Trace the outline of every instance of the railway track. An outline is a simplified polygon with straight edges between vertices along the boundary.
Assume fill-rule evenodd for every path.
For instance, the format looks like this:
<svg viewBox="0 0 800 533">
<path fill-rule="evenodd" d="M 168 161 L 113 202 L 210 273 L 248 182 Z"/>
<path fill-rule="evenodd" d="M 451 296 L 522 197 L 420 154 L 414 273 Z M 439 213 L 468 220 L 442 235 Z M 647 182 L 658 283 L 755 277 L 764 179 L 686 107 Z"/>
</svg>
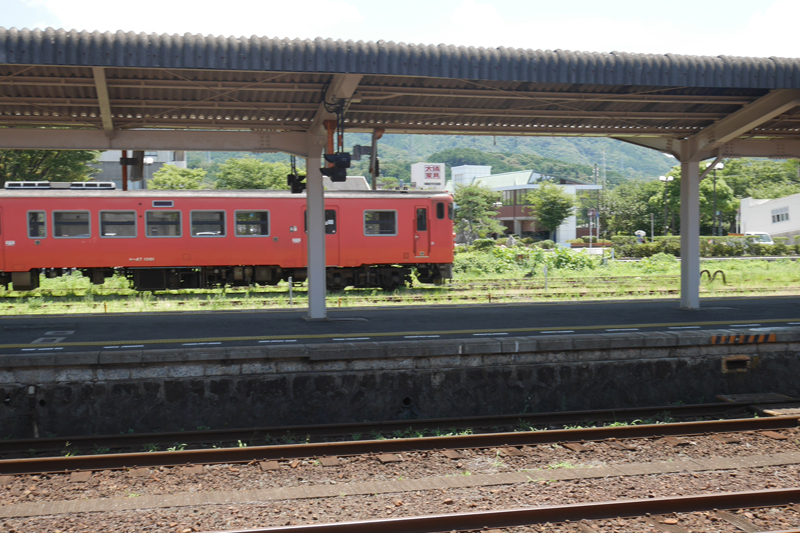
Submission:
<svg viewBox="0 0 800 533">
<path fill-rule="evenodd" d="M 51 437 L 45 438 L 0 440 L 0 458 L 23 458 L 33 456 L 91 453 L 98 449 L 131 451 L 145 447 L 161 446 L 165 449 L 178 443 L 190 448 L 223 444 L 233 446 L 243 443 L 249 446 L 259 445 L 292 444 L 298 441 L 321 442 L 356 440 L 353 436 L 369 436 L 373 438 L 390 438 L 440 436 L 467 431 L 473 433 L 489 433 L 557 429 L 572 425 L 581 425 L 659 422 L 715 419 L 748 418 L 752 416 L 752 401 L 738 401 L 693 405 L 683 405 L 584 411 L 538 413 L 481 417 L 390 421 L 379 423 L 363 423 L 188 431 L 159 433 Z M 781 404 L 789 399 L 761 400 L 760 405 Z"/>
<path fill-rule="evenodd" d="M 646 499 L 637 499 L 617 501 L 503 510 L 484 512 L 460 513 L 352 522 L 232 530 L 225 533 L 372 533 L 379 531 L 386 533 L 426 533 L 461 532 L 512 527 L 548 525 L 548 531 L 552 531 L 553 524 L 572 523 L 608 519 L 633 518 L 644 518 L 682 513 L 714 512 L 723 517 L 731 516 L 718 511 L 734 511 L 757 508 L 790 506 L 800 500 L 800 488 L 754 491 Z M 734 522 L 745 531 L 764 531 L 756 528 L 751 529 L 746 526 L 747 521 L 741 518 Z M 661 529 L 653 522 L 654 531 L 673 532 L 686 531 L 679 527 Z M 593 531 L 591 527 L 571 529 L 571 531 Z M 780 532 L 795 533 L 800 532 L 800 527 Z"/>
<path fill-rule="evenodd" d="M 223 464 L 294 459 L 383 454 L 400 452 L 533 446 L 543 444 L 572 443 L 662 437 L 779 430 L 797 427 L 800 416 L 783 416 L 766 418 L 705 421 L 674 424 L 653 424 L 611 427 L 451 436 L 281 445 L 134 453 L 104 454 L 79 456 L 8 459 L 0 461 L 0 475 L 37 474 L 84 470 L 110 470 L 137 467 L 154 467 L 193 464 Z"/>
</svg>

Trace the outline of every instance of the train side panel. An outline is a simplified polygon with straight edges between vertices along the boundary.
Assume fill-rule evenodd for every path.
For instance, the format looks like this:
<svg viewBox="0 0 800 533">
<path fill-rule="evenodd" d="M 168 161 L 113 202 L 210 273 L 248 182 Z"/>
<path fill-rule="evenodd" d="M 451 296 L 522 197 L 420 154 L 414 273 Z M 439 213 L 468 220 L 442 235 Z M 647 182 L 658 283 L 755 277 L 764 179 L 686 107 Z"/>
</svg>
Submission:
<svg viewBox="0 0 800 533">
<path fill-rule="evenodd" d="M 203 272 L 194 283 L 228 283 L 231 267 L 268 265 L 271 271 L 255 281 L 278 282 L 278 277 L 295 274 L 294 279 L 304 279 L 307 258 L 306 203 L 303 196 L 222 196 L 178 194 L 150 196 L 84 195 L 4 197 L 0 230 L 3 240 L 4 263 L 0 263 L 0 283 L 8 283 L 12 272 L 29 272 L 28 283 L 21 274 L 17 278 L 20 287 L 36 288 L 40 269 L 97 269 L 100 282 L 115 269 L 124 268 L 126 272 L 165 269 L 204 269 L 223 273 L 211 280 Z M 353 268 L 384 265 L 378 276 L 388 276 L 391 265 L 418 266 L 423 271 L 435 263 L 445 272 L 453 257 L 452 221 L 449 216 L 452 200 L 448 195 L 408 196 L 367 195 L 326 198 L 326 265 L 338 269 L 338 275 L 359 286 Z M 387 287 L 398 284 L 396 271 L 391 282 L 362 276 L 362 283 Z M 345 283 L 338 278 L 333 286 L 340 287 Z M 184 284 L 183 277 L 168 285 Z M 439 267 L 435 266 L 436 273 L 428 278 L 439 277 Z M 250 273 L 239 281 L 250 282 Z"/>
</svg>

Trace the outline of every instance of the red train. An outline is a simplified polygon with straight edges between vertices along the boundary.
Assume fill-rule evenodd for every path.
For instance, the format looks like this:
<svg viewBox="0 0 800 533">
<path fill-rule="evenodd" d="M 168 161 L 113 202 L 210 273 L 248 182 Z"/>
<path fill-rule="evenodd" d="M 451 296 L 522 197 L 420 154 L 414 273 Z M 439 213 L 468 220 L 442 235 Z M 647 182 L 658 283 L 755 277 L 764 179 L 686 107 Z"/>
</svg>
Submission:
<svg viewBox="0 0 800 533">
<path fill-rule="evenodd" d="M 0 283 L 18 290 L 38 288 L 40 272 L 54 278 L 71 269 L 78 269 L 98 284 L 116 272 L 123 272 L 138 290 L 151 290 L 210 287 L 221 285 L 275 284 L 282 280 L 302 281 L 306 278 L 307 248 L 305 196 L 279 191 L 127 191 L 39 189 L 0 190 Z M 442 191 L 365 191 L 361 192 L 326 192 L 325 209 L 327 288 L 334 291 L 349 287 L 378 287 L 391 290 L 408 282 L 415 268 L 419 282 L 436 283 L 451 276 L 453 256 L 453 197 Z"/>
</svg>

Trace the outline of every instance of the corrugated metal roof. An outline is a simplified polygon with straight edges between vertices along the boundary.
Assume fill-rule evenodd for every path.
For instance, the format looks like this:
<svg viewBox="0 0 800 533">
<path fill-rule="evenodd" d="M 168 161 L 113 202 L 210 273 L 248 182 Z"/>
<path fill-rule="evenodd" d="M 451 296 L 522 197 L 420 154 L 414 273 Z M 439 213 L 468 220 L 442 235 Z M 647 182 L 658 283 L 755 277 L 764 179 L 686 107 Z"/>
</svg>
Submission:
<svg viewBox="0 0 800 533">
<path fill-rule="evenodd" d="M 717 57 L 623 53 L 602 53 L 501 48 L 496 49 L 441 45 L 422 45 L 388 42 L 344 41 L 318 38 L 313 40 L 296 40 L 261 37 L 231 37 L 84 31 L 8 29 L 0 28 L 0 64 L 138 68 L 143 69 L 188 69 L 224 71 L 260 71 L 298 73 L 348 73 L 374 75 L 562 84 L 774 89 L 779 88 L 800 88 L 800 59 L 786 58 Z"/>
</svg>

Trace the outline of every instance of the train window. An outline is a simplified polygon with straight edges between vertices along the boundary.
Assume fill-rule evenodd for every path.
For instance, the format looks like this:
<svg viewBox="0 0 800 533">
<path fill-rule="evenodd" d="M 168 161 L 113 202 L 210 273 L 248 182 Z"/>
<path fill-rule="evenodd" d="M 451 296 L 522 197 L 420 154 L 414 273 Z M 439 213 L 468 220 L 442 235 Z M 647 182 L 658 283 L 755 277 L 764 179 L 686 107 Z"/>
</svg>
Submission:
<svg viewBox="0 0 800 533">
<path fill-rule="evenodd" d="M 170 200 L 156 200 L 152 201 L 152 207 L 174 207 L 174 202 Z"/>
<path fill-rule="evenodd" d="M 182 235 L 181 228 L 181 211 L 146 211 L 146 237 L 179 237 Z"/>
<path fill-rule="evenodd" d="M 336 210 L 325 209 L 325 234 L 337 234 L 337 227 Z M 304 211 L 304 230 L 306 234 L 308 233 L 307 220 L 307 211 Z"/>
<path fill-rule="evenodd" d="M 225 224 L 225 211 L 192 211 L 190 215 L 191 219 L 191 235 L 202 237 L 223 237 L 226 235 Z"/>
<path fill-rule="evenodd" d="M 269 236 L 269 211 L 235 211 L 235 236 Z"/>
<path fill-rule="evenodd" d="M 427 208 L 417 208 L 416 213 L 416 228 L 418 232 L 427 231 Z"/>
<path fill-rule="evenodd" d="M 388 211 L 368 210 L 364 212 L 364 234 L 368 236 L 389 236 L 397 234 L 397 215 L 396 211 Z"/>
<path fill-rule="evenodd" d="M 31 238 L 37 239 L 46 237 L 46 217 L 44 211 L 30 211 L 27 213 L 28 225 L 28 236 Z"/>
<path fill-rule="evenodd" d="M 441 219 L 440 220 L 445 218 L 445 203 L 443 202 L 437 202 L 436 207 L 436 215 L 437 219 Z"/>
<path fill-rule="evenodd" d="M 451 203 L 448 203 L 448 217 L 450 220 L 454 220 L 454 205 L 451 201 Z"/>
<path fill-rule="evenodd" d="M 90 215 L 89 211 L 53 211 L 53 236 L 56 238 L 86 238 L 90 236 Z"/>
<path fill-rule="evenodd" d="M 116 237 L 121 238 L 137 236 L 136 219 L 136 211 L 100 211 L 100 237 Z"/>
</svg>

